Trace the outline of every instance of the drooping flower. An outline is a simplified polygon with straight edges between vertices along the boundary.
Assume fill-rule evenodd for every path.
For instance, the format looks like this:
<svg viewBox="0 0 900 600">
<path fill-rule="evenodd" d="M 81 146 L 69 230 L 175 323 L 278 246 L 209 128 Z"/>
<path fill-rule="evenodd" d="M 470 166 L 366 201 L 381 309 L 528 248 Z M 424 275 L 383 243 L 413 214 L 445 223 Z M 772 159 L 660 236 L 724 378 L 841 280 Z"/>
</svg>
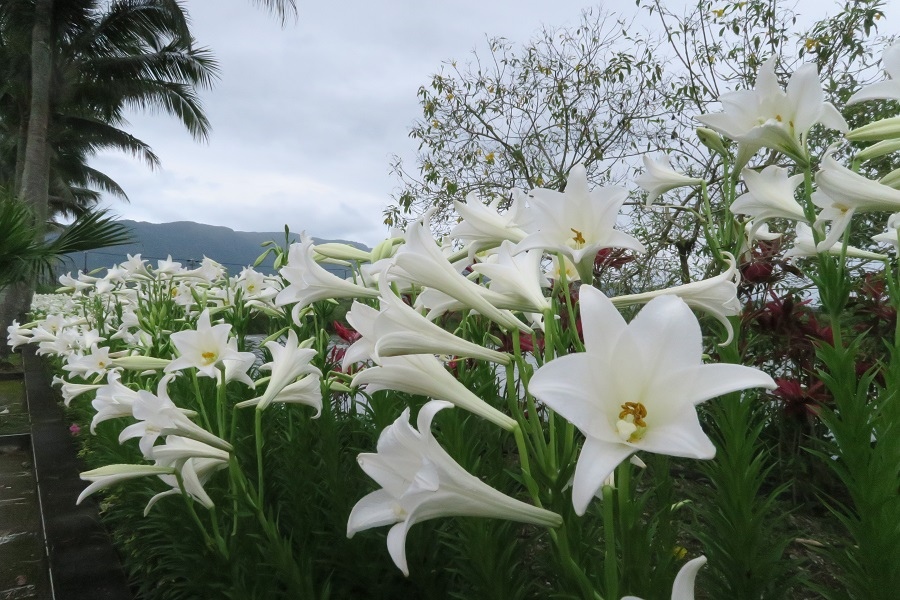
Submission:
<svg viewBox="0 0 900 600">
<path fill-rule="evenodd" d="M 204 376 L 216 378 L 219 366 L 223 364 L 223 360 L 243 360 L 239 352 L 227 344 L 232 325 L 227 324 L 211 325 L 210 320 L 209 309 L 205 309 L 198 318 L 196 330 L 189 330 L 173 333 L 170 338 L 180 355 L 163 369 L 167 373 L 188 368 L 197 368 L 199 373 Z"/>
<path fill-rule="evenodd" d="M 700 569 L 706 564 L 707 560 L 705 556 L 699 556 L 683 565 L 676 576 L 673 585 L 671 600 L 694 600 L 695 596 L 694 591 L 696 577 Z M 625 596 L 620 600 L 641 600 L 640 598 L 633 596 Z"/>
<path fill-rule="evenodd" d="M 119 437 L 120 443 L 133 438 L 140 438 L 139 447 L 144 457 L 151 458 L 151 450 L 159 436 L 176 435 L 190 438 L 230 452 L 232 446 L 187 418 L 192 412 L 177 407 L 168 395 L 167 387 L 174 375 L 170 374 L 163 377 L 159 382 L 156 395 L 144 390 L 138 391 L 131 408 L 131 413 L 138 422 L 128 426 L 121 431 Z"/>
<path fill-rule="evenodd" d="M 83 500 L 98 490 L 112 486 L 119 482 L 141 477 L 165 475 L 170 475 L 175 472 L 174 468 L 151 465 L 113 464 L 80 473 L 80 479 L 90 482 L 89 486 L 82 491 L 76 500 L 76 504 L 80 504 Z"/>
<path fill-rule="evenodd" d="M 589 190 L 586 170 L 583 164 L 577 164 L 570 172 L 564 192 L 538 188 L 531 191 L 531 233 L 516 246 L 516 252 L 537 249 L 560 253 L 573 261 L 583 281 L 593 281 L 592 271 L 595 256 L 601 248 L 618 247 L 644 252 L 644 247 L 638 240 L 623 232 L 614 229 L 619 212 L 628 196 L 627 190 L 619 187 L 602 187 Z"/>
<path fill-rule="evenodd" d="M 468 243 L 470 255 L 484 248 L 495 246 L 505 240 L 517 243 L 526 237 L 527 232 L 522 229 L 522 215 L 524 200 L 519 190 L 513 190 L 511 206 L 501 215 L 499 207 L 503 199 L 499 196 L 486 206 L 473 192 L 468 195 L 465 203 L 454 200 L 455 210 L 463 220 L 450 231 L 450 236 Z"/>
<path fill-rule="evenodd" d="M 770 219 L 781 218 L 797 221 L 805 221 L 805 213 L 794 197 L 794 190 L 803 182 L 804 174 L 789 176 L 789 170 L 771 164 L 760 172 L 746 168 L 742 170 L 742 175 L 748 191 L 735 199 L 730 208 L 733 214 L 745 214 L 751 216 L 753 220 L 748 235 L 752 238 L 756 236 L 758 230 Z"/>
<path fill-rule="evenodd" d="M 719 395 L 751 387 L 776 387 L 772 378 L 756 369 L 740 365 L 702 363 L 702 337 L 699 323 L 685 302 L 674 296 L 661 296 L 650 301 L 628 325 L 608 298 L 595 288 L 581 287 L 581 306 L 586 352 L 571 354 L 548 362 L 536 371 L 529 385 L 530 392 L 581 430 L 585 439 L 576 467 L 573 485 L 573 504 L 577 514 L 583 514 L 594 495 L 617 465 L 639 450 L 675 456 L 709 459 L 715 455 L 715 448 L 700 426 L 694 405 Z"/>
<path fill-rule="evenodd" d="M 478 358 L 507 365 L 510 360 L 509 355 L 489 349 L 459 337 L 431 322 L 390 291 L 390 287 L 382 282 L 381 309 L 374 319 L 370 338 L 374 341 L 373 356 L 376 361 L 383 357 L 411 354 L 437 354 Z"/>
<path fill-rule="evenodd" d="M 737 285 L 740 280 L 740 274 L 737 269 L 736 261 L 730 253 L 723 252 L 729 265 L 728 269 L 722 273 L 711 278 L 682 285 L 639 294 L 618 296 L 610 299 L 615 306 L 624 306 L 649 302 L 654 298 L 665 295 L 677 296 L 686 302 L 691 308 L 705 312 L 718 320 L 727 330 L 727 338 L 723 345 L 729 344 L 733 337 L 733 327 L 727 317 L 739 315 L 743 307 L 737 296 Z"/>
<path fill-rule="evenodd" d="M 405 549 L 406 532 L 416 523 L 444 516 L 469 516 L 495 518 L 555 527 L 563 522 L 559 515 L 506 496 L 464 470 L 438 443 L 431 434 L 431 422 L 438 411 L 451 406 L 448 402 L 431 401 L 420 409 L 417 420 L 418 431 L 409 424 L 410 410 L 406 409 L 392 425 L 382 431 L 377 444 L 377 453 L 361 453 L 357 459 L 363 471 L 383 487 L 358 500 L 348 519 L 347 534 L 350 538 L 359 531 L 392 524 L 387 537 L 388 550 L 395 564 L 405 575 L 409 574 Z"/>
<path fill-rule="evenodd" d="M 73 376 L 78 376 L 87 379 L 92 375 L 104 376 L 112 366 L 112 360 L 110 357 L 110 348 L 105 346 L 99 348 L 97 344 L 92 344 L 89 354 L 70 356 L 67 364 L 62 367 Z"/>
<path fill-rule="evenodd" d="M 92 406 L 96 412 L 93 417 L 90 428 L 91 434 L 95 433 L 98 424 L 109 419 L 131 416 L 134 402 L 137 398 L 137 392 L 121 383 L 119 372 L 111 371 L 107 376 L 107 384 L 98 388 Z"/>
<path fill-rule="evenodd" d="M 531 332 L 530 328 L 509 312 L 499 309 L 486 299 L 482 287 L 470 281 L 458 272 L 443 254 L 429 231 L 430 219 L 433 211 L 429 211 L 423 218 L 410 225 L 406 233 L 406 242 L 393 258 L 394 263 L 389 270 L 389 275 L 413 282 L 422 286 L 433 288 L 440 291 L 499 324 L 510 329 L 516 328 L 527 333 Z"/>
<path fill-rule="evenodd" d="M 820 252 L 826 252 L 833 255 L 840 255 L 842 251 L 842 246 L 836 238 L 826 249 L 821 241 L 817 246 L 814 240 L 812 229 L 804 223 L 798 222 L 796 226 L 793 246 L 786 251 L 783 256 L 784 259 L 816 256 Z M 876 260 L 884 260 L 884 256 L 876 253 L 867 251 L 848 245 L 844 251 L 846 257 Z M 829 234 L 828 238 L 833 237 Z"/>
<path fill-rule="evenodd" d="M 694 186 L 703 183 L 703 179 L 686 176 L 672 169 L 669 159 L 667 155 L 661 160 L 653 160 L 647 154 L 642 157 L 645 168 L 644 172 L 635 178 L 635 183 L 647 192 L 646 205 L 651 205 L 661 195 L 673 189 L 686 186 Z"/>
<path fill-rule="evenodd" d="M 158 467 L 172 469 L 180 473 L 184 492 L 208 509 L 214 506 L 213 501 L 203 487 L 213 473 L 226 467 L 229 459 L 229 452 L 192 439 L 174 435 L 167 435 L 164 444 L 152 447 L 149 458 L 153 459 Z M 160 474 L 159 478 L 173 488 L 155 495 L 149 500 L 144 512 L 145 517 L 156 502 L 163 497 L 180 493 L 181 489 L 177 478 L 172 474 Z"/>
<path fill-rule="evenodd" d="M 300 345 L 296 332 L 291 328 L 283 346 L 276 341 L 267 342 L 265 346 L 269 351 L 273 360 L 263 365 L 259 369 L 271 371 L 271 375 L 264 393 L 259 397 L 239 403 L 237 407 L 256 406 L 257 410 L 264 410 L 273 402 L 280 402 L 280 396 L 286 388 L 296 383 L 299 378 L 311 378 L 315 383 L 315 388 L 318 389 L 318 381 L 322 374 L 318 368 L 309 363 L 316 355 L 316 350 Z M 309 399 L 318 412 L 321 408 L 321 395 L 319 391 L 318 403 L 314 397 Z"/>
<path fill-rule="evenodd" d="M 817 189 L 812 196 L 812 200 L 821 210 L 814 224 L 818 231 L 822 230 L 825 222 L 831 222 L 831 228 L 828 234 L 818 245 L 818 251 L 823 252 L 833 247 L 842 236 L 856 212 L 876 211 L 895 212 L 900 210 L 900 191 L 878 182 L 869 179 L 843 166 L 833 158 L 834 147 L 823 156 L 822 166 L 815 176 Z"/>
<path fill-rule="evenodd" d="M 515 253 L 512 242 L 504 241 L 497 250 L 484 261 L 473 265 L 472 270 L 488 278 L 487 288 L 490 293 L 488 299 L 497 307 L 512 310 L 540 313 L 550 308 L 551 304 L 550 299 L 544 295 L 543 289 L 551 287 L 549 282 L 541 270 L 542 252 L 538 249 Z"/>
<path fill-rule="evenodd" d="M 888 219 L 886 227 L 887 231 L 872 237 L 873 240 L 880 243 L 886 243 L 894 247 L 895 250 L 900 250 L 900 213 L 893 213 Z"/>
<path fill-rule="evenodd" d="M 317 301 L 332 298 L 353 298 L 366 297 L 373 298 L 378 296 L 377 290 L 361 286 L 339 277 L 325 269 L 314 260 L 314 249 L 313 240 L 304 233 L 301 237 L 301 244 L 291 244 L 288 254 L 288 263 L 279 271 L 290 284 L 280 291 L 275 299 L 275 305 L 280 306 L 295 304 L 295 322 L 297 311 Z"/>
<path fill-rule="evenodd" d="M 724 112 L 698 116 L 698 121 L 738 143 L 738 155 L 736 159 L 736 168 L 742 168 L 760 148 L 766 147 L 783 153 L 805 166 L 809 161 L 806 140 L 810 128 L 817 123 L 844 133 L 848 128 L 846 122 L 834 106 L 824 100 L 824 95 L 815 65 L 810 63 L 803 66 L 792 74 L 785 93 L 780 87 L 775 72 L 775 58 L 771 57 L 759 67 L 755 89 L 735 91 L 721 95 L 720 100 Z"/>
<path fill-rule="evenodd" d="M 505 429 L 511 431 L 518 425 L 516 421 L 478 397 L 454 377 L 433 354 L 415 354 L 400 356 L 379 358 L 377 366 L 370 367 L 357 374 L 352 381 L 352 387 L 366 385 L 366 392 L 371 393 L 380 390 L 395 390 L 447 401 L 492 422 Z"/>
<path fill-rule="evenodd" d="M 883 52 L 882 59 L 882 67 L 889 79 L 865 86 L 851 96 L 847 102 L 847 106 L 860 102 L 879 99 L 900 100 L 900 44 L 894 44 Z"/>
</svg>

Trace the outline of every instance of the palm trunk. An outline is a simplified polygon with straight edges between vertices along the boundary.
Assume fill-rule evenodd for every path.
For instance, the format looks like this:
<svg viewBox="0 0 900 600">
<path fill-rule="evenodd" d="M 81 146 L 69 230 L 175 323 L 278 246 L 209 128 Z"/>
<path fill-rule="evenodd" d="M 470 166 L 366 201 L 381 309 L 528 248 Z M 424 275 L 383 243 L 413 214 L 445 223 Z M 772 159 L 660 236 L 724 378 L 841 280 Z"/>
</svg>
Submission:
<svg viewBox="0 0 900 600">
<path fill-rule="evenodd" d="M 25 152 L 25 161 L 19 198 L 30 205 L 34 218 L 33 226 L 37 235 L 42 235 L 48 219 L 49 161 L 48 131 L 50 116 L 50 99 L 52 60 L 51 36 L 53 0 L 36 0 L 32 32 L 31 57 L 30 107 Z M 8 354 L 6 328 L 13 319 L 23 314 L 30 304 L 35 284 L 33 278 L 28 284 L 9 286 L 0 297 L 0 359 Z"/>
<path fill-rule="evenodd" d="M 51 34 L 53 0 L 36 0 L 32 33 L 31 56 L 31 93 L 24 166 L 20 198 L 31 206 L 34 216 L 36 230 L 43 231 L 48 217 L 49 162 L 48 132 L 50 116 L 50 96 L 52 63 Z"/>
</svg>

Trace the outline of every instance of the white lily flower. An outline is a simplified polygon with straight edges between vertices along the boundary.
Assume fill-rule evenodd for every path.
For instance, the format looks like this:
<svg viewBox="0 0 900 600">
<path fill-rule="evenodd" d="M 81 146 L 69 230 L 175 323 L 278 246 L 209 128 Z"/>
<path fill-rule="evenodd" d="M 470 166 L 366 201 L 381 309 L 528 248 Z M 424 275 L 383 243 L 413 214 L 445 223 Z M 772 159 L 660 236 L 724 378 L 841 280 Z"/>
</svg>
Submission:
<svg viewBox="0 0 900 600">
<path fill-rule="evenodd" d="M 683 565 L 676 576 L 673 585 L 671 600 L 695 600 L 694 590 L 696 577 L 700 569 L 706 564 L 707 560 L 705 556 L 699 556 Z M 640 598 L 633 596 L 625 596 L 620 600 L 641 600 Z"/>
<path fill-rule="evenodd" d="M 375 360 L 375 344 L 376 340 L 374 323 L 379 314 L 378 310 L 370 306 L 354 301 L 345 317 L 350 326 L 358 332 L 361 337 L 347 348 L 342 363 L 342 368 L 345 372 L 351 364 Z"/>
<path fill-rule="evenodd" d="M 119 264 L 119 267 L 125 270 L 129 279 L 133 278 L 144 279 L 151 278 L 152 276 L 146 265 L 147 261 L 142 259 L 141 258 L 141 254 L 132 255 L 126 254 L 127 260 Z"/>
<path fill-rule="evenodd" d="M 531 332 L 530 328 L 509 312 L 497 308 L 486 299 L 482 288 L 458 273 L 441 251 L 429 231 L 429 221 L 434 210 L 430 210 L 423 218 L 410 225 L 406 233 L 406 242 L 393 258 L 393 266 L 389 268 L 388 273 L 392 278 L 397 277 L 411 281 L 423 286 L 436 289 L 456 299 L 465 305 L 508 329 L 517 328 L 527 333 Z"/>
<path fill-rule="evenodd" d="M 503 519 L 557 528 L 563 521 L 557 514 L 511 498 L 492 488 L 463 469 L 438 443 L 431 434 L 431 422 L 438 411 L 452 406 L 447 402 L 431 401 L 420 409 L 417 420 L 418 431 L 409 425 L 409 408 L 390 426 L 381 432 L 376 452 L 359 454 L 358 461 L 363 471 L 383 487 L 363 497 L 353 508 L 348 520 L 347 535 L 352 538 L 359 531 L 392 524 L 387 537 L 388 550 L 395 564 L 405 575 L 409 575 L 405 549 L 406 532 L 416 523 L 444 516 L 471 516 Z"/>
<path fill-rule="evenodd" d="M 178 332 L 171 334 L 170 339 L 181 355 L 175 359 L 163 370 L 167 373 L 188 368 L 197 368 L 199 373 L 204 376 L 218 378 L 218 367 L 226 360 L 238 360 L 242 358 L 235 348 L 229 347 L 228 338 L 232 326 L 228 324 L 211 325 L 210 320 L 209 309 L 204 309 L 197 320 L 197 329 Z"/>
<path fill-rule="evenodd" d="M 497 197 L 486 206 L 474 192 L 467 195 L 465 204 L 454 199 L 455 210 L 463 220 L 450 231 L 450 236 L 468 243 L 470 256 L 483 248 L 495 246 L 506 239 L 516 243 L 527 237 L 527 232 L 522 229 L 522 214 L 525 202 L 520 190 L 512 190 L 512 203 L 507 211 L 501 215 L 499 207 L 504 198 Z"/>
<path fill-rule="evenodd" d="M 812 257 L 823 251 L 838 257 L 841 253 L 841 245 L 837 239 L 825 249 L 822 242 L 817 246 L 814 240 L 812 229 L 804 223 L 798 222 L 796 226 L 793 246 L 784 253 L 783 258 L 793 258 Z M 848 245 L 845 250 L 845 256 L 855 258 L 874 260 L 883 260 L 885 256 L 872 252 L 867 251 Z"/>
<path fill-rule="evenodd" d="M 542 249 L 552 253 L 557 252 L 571 259 L 576 266 L 583 282 L 591 281 L 594 261 L 599 250 L 610 247 L 628 248 L 641 252 L 645 251 L 643 245 L 630 235 L 614 229 L 619 212 L 628 196 L 627 190 L 619 187 L 602 187 L 589 190 L 586 170 L 583 164 L 578 164 L 570 171 L 564 193 L 546 189 L 535 189 L 531 191 L 532 228 L 533 232 L 516 246 L 517 253 L 535 249 Z"/>
<path fill-rule="evenodd" d="M 833 156 L 834 146 L 823 157 L 822 166 L 815 176 L 817 191 L 812 194 L 813 203 L 822 209 L 813 225 L 821 232 L 824 222 L 831 222 L 831 228 L 827 236 L 818 244 L 818 250 L 822 252 L 832 248 L 842 236 L 848 226 L 855 212 L 880 211 L 893 212 L 900 210 L 900 191 L 860 175 L 838 163 Z"/>
<path fill-rule="evenodd" d="M 129 388 L 120 382 L 120 376 L 118 372 L 112 371 L 107 374 L 107 384 L 98 388 L 92 406 L 95 411 L 90 427 L 91 434 L 95 434 L 97 425 L 102 422 L 111 419 L 132 416 L 133 403 L 138 397 L 137 392 Z"/>
<path fill-rule="evenodd" d="M 381 308 L 373 323 L 374 353 L 372 357 L 377 361 L 382 357 L 386 357 L 410 354 L 435 354 L 477 358 L 506 365 L 510 362 L 510 356 L 484 347 L 456 336 L 431 322 L 391 292 L 389 287 L 382 283 Z"/>
<path fill-rule="evenodd" d="M 679 187 L 700 185 L 705 181 L 700 178 L 689 177 L 672 169 L 669 157 L 665 155 L 662 160 L 653 160 L 647 154 L 642 157 L 645 168 L 644 172 L 635 178 L 635 183 L 648 193 L 646 201 L 647 206 L 651 205 L 661 195 L 671 190 Z"/>
<path fill-rule="evenodd" d="M 238 404 L 239 407 L 255 405 L 258 410 L 264 410 L 274 401 L 279 401 L 278 397 L 286 387 L 296 382 L 297 378 L 309 376 L 317 383 L 322 374 L 318 368 L 309 363 L 316 355 L 316 351 L 310 348 L 301 346 L 295 331 L 291 328 L 283 346 L 275 341 L 266 342 L 265 346 L 269 351 L 273 360 L 261 366 L 261 370 L 271 371 L 271 375 L 264 393 L 258 397 Z M 321 397 L 318 404 L 321 405 Z"/>
<path fill-rule="evenodd" d="M 851 96 L 847 102 L 847 106 L 860 102 L 879 99 L 900 100 L 900 44 L 894 44 L 883 52 L 882 59 L 882 67 L 885 73 L 890 79 L 865 86 Z"/>
<path fill-rule="evenodd" d="M 893 246 L 895 250 L 900 250 L 900 222 L 900 213 L 894 213 L 888 218 L 887 225 L 887 231 L 872 237 L 873 240 L 879 243 L 885 243 Z"/>
<path fill-rule="evenodd" d="M 248 376 L 248 371 L 256 362 L 256 355 L 252 352 L 242 352 L 238 350 L 237 342 L 237 338 L 229 338 L 227 344 L 229 349 L 235 352 L 238 358 L 227 358 L 223 359 L 224 373 L 225 384 L 234 381 L 239 381 L 248 387 L 255 388 L 255 382 Z"/>
<path fill-rule="evenodd" d="M 771 164 L 760 172 L 745 167 L 741 172 L 748 191 L 735 199 L 730 208 L 734 215 L 743 214 L 751 216 L 753 223 L 749 230 L 749 237 L 755 237 L 758 229 L 771 219 L 782 218 L 797 221 L 805 221 L 806 217 L 802 207 L 795 200 L 794 191 L 804 180 L 804 174 L 789 176 L 789 170 Z"/>
<path fill-rule="evenodd" d="M 79 376 L 86 379 L 95 374 L 101 376 L 105 375 L 111 367 L 112 360 L 109 347 L 98 347 L 97 344 L 93 344 L 90 349 L 90 354 L 69 357 L 68 364 L 64 365 L 63 369 L 67 371 L 73 376 Z"/>
<path fill-rule="evenodd" d="M 167 255 L 166 260 L 157 260 L 157 268 L 154 274 L 158 277 L 161 275 L 174 275 L 182 271 L 182 264 L 178 262 L 173 261 L 171 255 Z"/>
<path fill-rule="evenodd" d="M 366 393 L 372 393 L 379 390 L 395 390 L 436 399 L 444 400 L 492 422 L 505 429 L 511 431 L 517 426 L 517 422 L 513 419 L 487 403 L 472 392 L 447 371 L 442 363 L 431 354 L 417 354 L 392 357 L 380 357 L 378 366 L 369 367 L 354 376 L 350 387 L 366 386 Z"/>
<path fill-rule="evenodd" d="M 582 515 L 597 491 L 618 464 L 640 450 L 674 456 L 711 459 L 716 449 L 700 426 L 695 406 L 713 397 L 751 387 L 776 388 L 773 379 L 758 369 L 732 364 L 702 364 L 702 334 L 697 319 L 682 299 L 672 296 L 661 296 L 650 301 L 628 325 L 608 298 L 594 288 L 583 286 L 580 299 L 586 352 L 567 355 L 548 362 L 536 371 L 529 384 L 529 392 L 572 423 L 584 434 L 585 439 L 576 467 L 573 485 L 573 505 L 577 514 Z"/>
<path fill-rule="evenodd" d="M 786 92 L 781 90 L 775 74 L 775 58 L 771 57 L 759 67 L 755 89 L 734 91 L 722 95 L 719 100 L 724 110 L 720 113 L 702 115 L 696 118 L 701 123 L 738 143 L 738 155 L 736 159 L 736 168 L 742 168 L 760 148 L 767 147 L 783 153 L 803 164 L 807 164 L 809 159 L 806 147 L 806 137 L 811 127 L 818 123 L 845 133 L 848 128 L 846 121 L 832 104 L 824 101 L 824 95 L 815 65 L 811 63 L 804 65 L 792 74 Z"/>
<path fill-rule="evenodd" d="M 326 270 L 314 260 L 314 248 L 312 239 L 304 233 L 301 237 L 301 243 L 290 245 L 287 264 L 279 270 L 281 274 L 290 284 L 276 295 L 275 304 L 281 306 L 297 303 L 293 310 L 297 311 L 317 301 L 332 298 L 357 298 L 364 297 L 373 298 L 378 296 L 378 291 L 355 284 L 351 281 L 343 279 Z"/>
<path fill-rule="evenodd" d="M 302 404 L 314 408 L 317 412 L 310 418 L 317 419 L 321 414 L 323 402 L 320 377 L 308 375 L 282 388 L 280 392 L 273 398 L 272 402 L 283 404 Z M 242 408 L 260 405 L 260 397 L 235 404 L 237 408 Z"/>
<path fill-rule="evenodd" d="M 95 492 L 113 485 L 119 482 L 141 477 L 167 475 L 175 472 L 174 468 L 152 465 L 113 464 L 80 473 L 80 479 L 91 482 L 89 486 L 83 490 L 76 500 L 76 505 Z"/>
<path fill-rule="evenodd" d="M 639 294 L 618 296 L 610 299 L 614 306 L 626 306 L 641 303 L 646 303 L 659 296 L 670 295 L 679 297 L 691 308 L 705 312 L 718 320 L 727 330 L 727 338 L 721 345 L 728 345 L 733 338 L 734 331 L 731 323 L 727 317 L 739 315 L 743 308 L 737 296 L 737 285 L 740 280 L 740 274 L 737 269 L 736 261 L 731 253 L 723 252 L 729 265 L 728 269 L 715 277 L 678 286 Z"/>
<path fill-rule="evenodd" d="M 144 390 L 138 391 L 131 407 L 131 413 L 138 422 L 123 429 L 118 438 L 120 443 L 133 438 L 140 438 L 139 447 L 145 458 L 151 458 L 151 450 L 159 436 L 176 435 L 187 437 L 231 452 L 231 445 L 188 419 L 187 415 L 193 412 L 177 407 L 168 396 L 167 385 L 176 375 L 170 374 L 163 377 L 159 382 L 156 395 Z"/>
<path fill-rule="evenodd" d="M 16 319 L 7 327 L 7 340 L 11 351 L 22 345 L 30 343 L 33 341 L 33 331 L 28 327 L 20 325 Z"/>
<path fill-rule="evenodd" d="M 488 299 L 499 308 L 540 313 L 550 308 L 551 300 L 543 294 L 543 288 L 550 288 L 550 283 L 541 271 L 542 251 L 538 249 L 515 253 L 514 246 L 510 241 L 504 241 L 496 252 L 488 257 L 485 261 L 471 266 L 473 271 L 485 276 L 489 279 L 487 286 L 489 292 Z"/>
<path fill-rule="evenodd" d="M 56 290 L 59 292 L 79 292 L 93 288 L 95 283 L 91 282 L 86 282 L 72 277 L 71 273 L 67 273 L 57 278 L 62 287 Z M 79 270 L 79 276 L 82 274 Z"/>
<path fill-rule="evenodd" d="M 61 384 L 60 391 L 64 401 L 65 406 L 69 406 L 72 400 L 85 393 L 103 388 L 106 384 L 82 384 L 69 382 L 55 376 L 52 384 Z"/>
</svg>

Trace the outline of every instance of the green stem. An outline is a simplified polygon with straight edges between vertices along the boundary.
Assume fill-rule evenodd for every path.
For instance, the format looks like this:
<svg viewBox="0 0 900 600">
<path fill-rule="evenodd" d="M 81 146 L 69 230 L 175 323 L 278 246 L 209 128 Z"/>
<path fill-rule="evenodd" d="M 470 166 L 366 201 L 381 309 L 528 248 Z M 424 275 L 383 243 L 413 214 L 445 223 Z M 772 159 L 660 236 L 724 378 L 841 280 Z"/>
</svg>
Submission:
<svg viewBox="0 0 900 600">
<path fill-rule="evenodd" d="M 262 435 L 262 411 L 255 409 L 255 437 L 256 447 L 257 469 L 257 498 L 259 510 L 262 511 L 264 499 L 264 483 L 263 460 L 263 447 L 264 443 Z"/>
<path fill-rule="evenodd" d="M 603 485 L 602 492 L 603 529 L 606 549 L 604 559 L 605 592 L 609 598 L 618 598 L 618 571 L 616 545 L 616 525 L 615 521 L 614 488 L 608 485 Z"/>
</svg>

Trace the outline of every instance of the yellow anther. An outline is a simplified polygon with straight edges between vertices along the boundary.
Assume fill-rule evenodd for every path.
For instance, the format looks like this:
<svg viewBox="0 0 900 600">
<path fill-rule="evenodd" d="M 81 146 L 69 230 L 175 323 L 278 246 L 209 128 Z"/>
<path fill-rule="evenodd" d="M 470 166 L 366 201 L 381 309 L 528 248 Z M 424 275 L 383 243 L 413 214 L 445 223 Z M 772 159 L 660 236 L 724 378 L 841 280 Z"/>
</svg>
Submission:
<svg viewBox="0 0 900 600">
<path fill-rule="evenodd" d="M 643 419 L 647 416 L 647 411 L 644 405 L 639 402 L 627 402 L 621 405 L 622 410 L 619 414 L 619 419 L 626 419 L 628 415 L 632 416 L 632 423 L 639 427 L 646 427 L 646 423 Z"/>
<path fill-rule="evenodd" d="M 204 365 L 208 365 L 214 362 L 217 357 L 216 353 L 212 352 L 202 352 L 201 356 L 204 362 Z"/>
<path fill-rule="evenodd" d="M 574 234 L 573 239 L 579 247 L 585 245 L 586 241 L 581 232 L 573 228 L 569 228 Z"/>
</svg>

